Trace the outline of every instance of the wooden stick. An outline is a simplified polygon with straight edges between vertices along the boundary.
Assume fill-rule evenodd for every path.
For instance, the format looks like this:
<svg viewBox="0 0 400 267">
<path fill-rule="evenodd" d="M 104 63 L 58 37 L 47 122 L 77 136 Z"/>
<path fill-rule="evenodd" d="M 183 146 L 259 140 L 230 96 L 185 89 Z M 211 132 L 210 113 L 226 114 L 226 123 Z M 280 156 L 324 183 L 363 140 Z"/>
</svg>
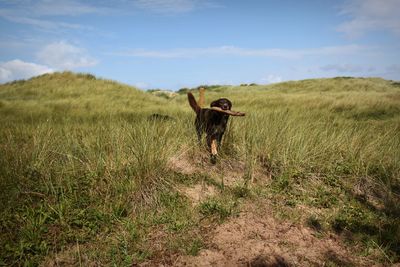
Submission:
<svg viewBox="0 0 400 267">
<path fill-rule="evenodd" d="M 210 109 L 223 113 L 233 116 L 245 116 L 245 113 L 241 112 L 234 111 L 230 110 L 222 110 L 221 108 L 217 107 L 211 107 Z"/>
</svg>

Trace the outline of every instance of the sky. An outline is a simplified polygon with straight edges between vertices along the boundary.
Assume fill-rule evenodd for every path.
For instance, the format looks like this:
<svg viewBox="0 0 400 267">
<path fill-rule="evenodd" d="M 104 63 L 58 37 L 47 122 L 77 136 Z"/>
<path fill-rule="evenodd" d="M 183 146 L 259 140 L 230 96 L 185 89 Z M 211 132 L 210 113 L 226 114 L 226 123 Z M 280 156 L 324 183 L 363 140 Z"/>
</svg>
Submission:
<svg viewBox="0 0 400 267">
<path fill-rule="evenodd" d="M 144 89 L 166 89 L 173 90 L 207 84 L 228 84 L 235 85 L 245 83 L 270 84 L 283 81 L 342 76 L 369 77 L 379 77 L 400 81 L 400 0 L 199 0 L 0 0 L 0 84 L 19 79 L 26 79 L 41 74 L 67 70 L 75 72 L 92 73 L 98 77 L 117 81 Z"/>
</svg>

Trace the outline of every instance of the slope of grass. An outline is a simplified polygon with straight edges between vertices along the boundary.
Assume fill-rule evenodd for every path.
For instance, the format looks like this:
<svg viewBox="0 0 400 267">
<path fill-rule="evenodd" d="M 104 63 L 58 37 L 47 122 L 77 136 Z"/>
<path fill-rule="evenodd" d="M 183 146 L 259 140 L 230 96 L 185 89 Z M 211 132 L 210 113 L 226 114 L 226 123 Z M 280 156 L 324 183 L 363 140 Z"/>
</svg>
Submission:
<svg viewBox="0 0 400 267">
<path fill-rule="evenodd" d="M 18 81 L 0 86 L 0 183 L 1 263 L 8 265 L 35 265 L 45 262 L 49 263 L 56 254 L 68 265 L 96 262 L 121 266 L 130 266 L 135 262 L 164 257 L 164 263 L 168 263 L 168 255 L 185 254 L 196 254 L 203 245 L 204 223 L 217 223 L 235 213 L 241 198 L 257 195 L 271 200 L 278 215 L 288 219 L 318 226 L 324 231 L 351 234 L 350 242 L 364 248 L 366 255 L 370 249 L 378 249 L 383 252 L 377 261 L 394 262 L 400 258 L 400 213 L 398 205 L 400 189 L 400 88 L 396 83 L 380 79 L 344 78 L 309 80 L 276 84 L 266 86 L 214 87 L 206 91 L 206 103 L 221 96 L 230 98 L 234 104 L 233 109 L 247 113 L 245 118 L 232 118 L 224 141 L 219 168 L 224 171 L 226 162 L 242 165 L 243 185 L 231 188 L 218 185 L 222 195 L 208 199 L 193 209 L 189 200 L 176 189 L 180 184 L 199 180 L 214 183 L 216 177 L 180 174 L 169 167 L 169 159 L 185 151 L 197 156 L 207 152 L 197 152 L 193 123 L 194 115 L 188 106 L 185 94 L 172 98 L 158 97 L 116 82 L 98 79 L 89 74 L 75 74 L 67 72 L 44 75 L 27 81 Z M 150 120 L 148 116 L 154 113 L 169 115 L 171 120 Z M 307 212 L 299 212 L 299 207 L 306 207 Z"/>
<path fill-rule="evenodd" d="M 129 121 L 141 116 L 154 112 L 161 111 L 165 113 L 172 112 L 171 108 L 165 100 L 145 93 L 135 88 L 117 83 L 113 81 L 98 79 L 89 74 L 75 74 L 68 72 L 63 73 L 47 74 L 25 81 L 18 81 L 3 85 L 0 94 L 2 115 L 13 121 L 23 120 L 25 122 L 33 121 L 36 123 L 43 120 L 51 120 L 58 122 L 65 120 L 94 122 L 98 119 L 106 119 L 118 117 Z"/>
</svg>

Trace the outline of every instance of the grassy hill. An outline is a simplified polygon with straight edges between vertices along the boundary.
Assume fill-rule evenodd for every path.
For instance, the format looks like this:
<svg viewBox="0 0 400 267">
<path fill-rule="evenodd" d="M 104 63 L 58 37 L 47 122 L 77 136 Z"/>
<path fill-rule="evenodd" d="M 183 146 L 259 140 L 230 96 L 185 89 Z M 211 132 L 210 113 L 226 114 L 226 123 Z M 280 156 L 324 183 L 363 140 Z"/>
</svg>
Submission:
<svg viewBox="0 0 400 267">
<path fill-rule="evenodd" d="M 347 265 L 389 264 L 400 260 L 400 94 L 399 83 L 376 78 L 354 78 L 344 77 L 287 82 L 269 85 L 212 87 L 206 91 L 206 104 L 219 97 L 227 97 L 232 100 L 234 110 L 246 112 L 245 118 L 231 118 L 218 163 L 214 166 L 209 163 L 207 150 L 197 147 L 193 123 L 195 115 L 187 103 L 186 94 L 170 97 L 158 96 L 115 82 L 96 78 L 91 75 L 65 72 L 44 75 L 28 80 L 0 85 L 0 221 L 1 227 L 0 242 L 1 250 L 0 265 L 89 265 L 96 262 L 105 265 L 130 266 L 134 263 L 164 264 L 171 265 L 181 255 L 197 255 L 204 249 L 211 247 L 209 239 L 213 229 L 238 216 L 247 207 L 261 206 L 270 208 L 271 216 L 282 222 L 289 222 L 314 231 L 314 235 L 323 240 L 334 235 L 350 253 Z M 300 265 L 321 264 L 344 265 L 323 253 L 315 259 L 310 256 L 298 257 L 294 254 L 286 258 L 289 263 Z M 154 113 L 168 115 L 171 119 L 155 120 L 148 116 Z M 200 187 L 200 196 L 194 199 L 189 193 Z M 357 257 L 367 257 L 367 263 L 359 262 Z"/>
<path fill-rule="evenodd" d="M 139 112 L 146 114 L 158 109 L 153 107 L 158 105 L 161 112 L 168 103 L 160 98 L 154 97 L 135 88 L 112 81 L 99 79 L 89 74 L 76 74 L 65 72 L 63 73 L 47 74 L 25 81 L 16 81 L 2 86 L 0 107 L 2 107 L 2 114 L 16 120 L 24 118 L 37 121 L 50 119 L 61 120 L 65 119 L 64 115 L 85 120 L 95 119 L 99 117 L 115 116 L 128 117 L 133 116 Z"/>
</svg>

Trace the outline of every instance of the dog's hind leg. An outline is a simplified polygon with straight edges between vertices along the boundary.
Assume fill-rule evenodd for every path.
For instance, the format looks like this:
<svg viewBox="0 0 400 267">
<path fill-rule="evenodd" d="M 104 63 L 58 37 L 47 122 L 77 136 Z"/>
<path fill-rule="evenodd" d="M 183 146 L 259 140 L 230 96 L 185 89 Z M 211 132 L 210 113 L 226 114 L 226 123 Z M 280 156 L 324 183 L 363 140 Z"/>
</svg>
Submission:
<svg viewBox="0 0 400 267">
<path fill-rule="evenodd" d="M 199 146 L 201 146 L 202 131 L 202 128 L 197 126 L 196 124 L 196 130 L 198 141 Z"/>
<path fill-rule="evenodd" d="M 223 133 L 219 133 L 217 137 L 217 141 L 218 147 L 222 147 L 221 146 L 222 141 Z"/>
<path fill-rule="evenodd" d="M 201 146 L 201 141 L 203 130 L 200 118 L 198 117 L 200 116 L 197 116 L 194 124 L 195 126 L 199 146 Z"/>
<path fill-rule="evenodd" d="M 202 144 L 201 139 L 202 135 L 201 132 L 197 132 L 198 143 L 200 147 Z"/>
</svg>

